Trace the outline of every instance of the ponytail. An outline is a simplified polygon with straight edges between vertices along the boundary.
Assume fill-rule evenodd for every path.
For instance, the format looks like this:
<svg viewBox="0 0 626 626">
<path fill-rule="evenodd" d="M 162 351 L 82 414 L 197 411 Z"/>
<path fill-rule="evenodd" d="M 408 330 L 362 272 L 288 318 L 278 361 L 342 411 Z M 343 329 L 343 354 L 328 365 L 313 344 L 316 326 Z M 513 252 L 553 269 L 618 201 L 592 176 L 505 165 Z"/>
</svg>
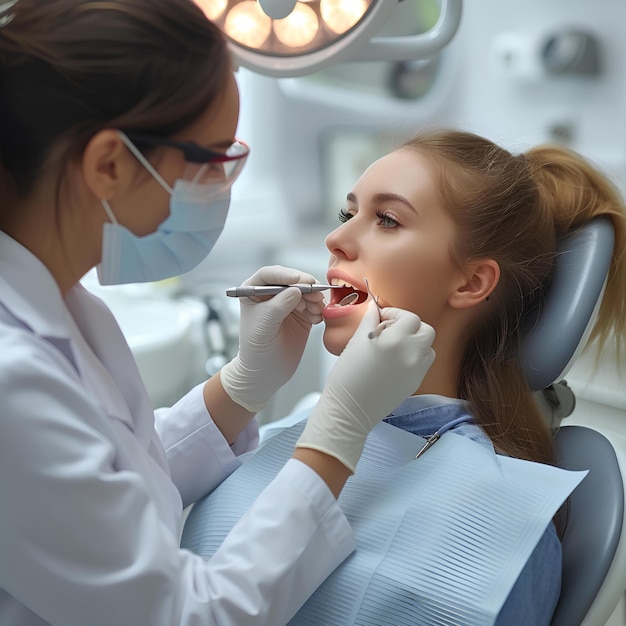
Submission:
<svg viewBox="0 0 626 626">
<path fill-rule="evenodd" d="M 526 153 L 539 193 L 539 200 L 547 214 L 552 216 L 558 237 L 588 222 L 598 216 L 605 216 L 611 219 L 615 234 L 615 243 L 606 288 L 597 319 L 587 345 L 600 353 L 609 339 L 615 347 L 619 365 L 624 365 L 626 346 L 626 213 L 621 195 L 612 182 L 578 154 L 557 146 L 540 146 Z"/>
</svg>

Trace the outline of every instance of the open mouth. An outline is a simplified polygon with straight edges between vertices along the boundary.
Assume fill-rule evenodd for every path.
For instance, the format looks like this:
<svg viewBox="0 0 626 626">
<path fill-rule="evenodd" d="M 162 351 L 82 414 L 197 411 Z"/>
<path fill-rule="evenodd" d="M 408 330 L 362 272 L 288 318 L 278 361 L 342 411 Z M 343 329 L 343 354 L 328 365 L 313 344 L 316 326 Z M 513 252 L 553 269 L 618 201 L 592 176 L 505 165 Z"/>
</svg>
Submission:
<svg viewBox="0 0 626 626">
<path fill-rule="evenodd" d="M 330 284 L 339 286 L 340 288 L 332 290 L 331 305 L 349 306 L 361 304 L 367 301 L 369 294 L 365 291 L 363 291 L 352 285 L 346 281 L 337 279 L 332 279 Z"/>
</svg>

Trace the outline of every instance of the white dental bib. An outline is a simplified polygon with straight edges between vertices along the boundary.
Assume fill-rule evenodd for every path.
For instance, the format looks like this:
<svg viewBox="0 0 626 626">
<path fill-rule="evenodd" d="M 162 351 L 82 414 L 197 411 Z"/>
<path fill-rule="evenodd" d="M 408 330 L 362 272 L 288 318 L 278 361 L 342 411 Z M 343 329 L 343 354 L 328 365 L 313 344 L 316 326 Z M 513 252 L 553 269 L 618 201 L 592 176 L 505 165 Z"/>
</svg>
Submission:
<svg viewBox="0 0 626 626">
<path fill-rule="evenodd" d="M 426 440 L 383 422 L 371 432 L 355 474 L 348 481 L 338 501 L 355 531 L 357 548 L 318 589 L 289 624 L 359 625 L 376 626 L 463 624 L 481 626 L 494 623 L 517 578 L 558 508 L 584 477 L 587 472 L 571 472 L 545 465 L 496 455 L 485 446 L 450 432 L 418 460 L 413 459 Z M 291 455 L 304 425 L 302 421 L 270 439 L 239 469 L 192 510 L 183 533 L 182 546 L 209 558 L 216 550 L 227 533 Z"/>
</svg>

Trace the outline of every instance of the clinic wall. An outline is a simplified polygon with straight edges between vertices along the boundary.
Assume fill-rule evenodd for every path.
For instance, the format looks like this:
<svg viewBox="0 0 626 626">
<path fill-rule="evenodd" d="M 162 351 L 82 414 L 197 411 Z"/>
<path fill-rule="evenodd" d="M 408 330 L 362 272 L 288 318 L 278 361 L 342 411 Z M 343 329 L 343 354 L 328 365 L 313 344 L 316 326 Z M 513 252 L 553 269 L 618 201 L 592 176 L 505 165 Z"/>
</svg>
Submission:
<svg viewBox="0 0 626 626">
<path fill-rule="evenodd" d="M 467 3 L 460 35 L 464 70 L 460 75 L 462 99 L 454 115 L 459 124 L 485 134 L 506 145 L 523 147 L 557 139 L 564 134 L 566 144 L 591 159 L 616 179 L 622 188 L 626 170 L 626 77 L 623 63 L 626 56 L 626 40 L 623 35 L 626 24 L 626 4 L 621 0 L 602 0 L 591 2 L 584 0 L 530 0 L 523 2 L 499 2 L 492 0 L 473 0 Z M 562 33 L 569 30 L 582 31 L 594 37 L 598 43 L 600 67 L 597 75 L 586 76 L 573 73 L 556 76 L 546 75 L 540 60 L 542 46 L 551 35 Z M 503 35 L 511 35 L 508 50 Z"/>
</svg>

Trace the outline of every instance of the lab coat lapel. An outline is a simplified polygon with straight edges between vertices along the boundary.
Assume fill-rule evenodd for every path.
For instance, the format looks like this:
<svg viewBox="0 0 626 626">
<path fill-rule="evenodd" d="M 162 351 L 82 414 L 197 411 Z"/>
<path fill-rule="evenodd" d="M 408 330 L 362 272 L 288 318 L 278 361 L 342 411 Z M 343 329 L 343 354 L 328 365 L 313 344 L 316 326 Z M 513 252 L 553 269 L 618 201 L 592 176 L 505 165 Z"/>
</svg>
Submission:
<svg viewBox="0 0 626 626">
<path fill-rule="evenodd" d="M 97 371 L 94 377 L 94 383 L 99 386 L 99 399 L 109 416 L 124 422 L 147 449 L 150 444 L 154 430 L 154 416 L 149 397 L 144 386 L 140 384 L 141 378 L 133 356 L 113 315 L 103 302 L 78 283 L 70 292 L 66 298 L 67 304 L 87 346 L 95 358 L 88 368 L 94 367 Z"/>
<path fill-rule="evenodd" d="M 57 284 L 45 265 L 29 251 L 5 233 L 0 230 L 0 297 L 2 304 L 21 326 L 37 335 L 46 338 L 67 339 L 67 317 L 61 294 Z"/>
<path fill-rule="evenodd" d="M 126 424 L 146 449 L 150 447 L 154 431 L 154 416 L 151 404 L 130 350 L 111 312 L 100 300 L 91 294 L 79 283 L 64 298 L 46 266 L 25 247 L 0 230 L 0 304 L 11 324 L 18 325 L 48 341 L 65 356 L 107 415 Z"/>
</svg>

